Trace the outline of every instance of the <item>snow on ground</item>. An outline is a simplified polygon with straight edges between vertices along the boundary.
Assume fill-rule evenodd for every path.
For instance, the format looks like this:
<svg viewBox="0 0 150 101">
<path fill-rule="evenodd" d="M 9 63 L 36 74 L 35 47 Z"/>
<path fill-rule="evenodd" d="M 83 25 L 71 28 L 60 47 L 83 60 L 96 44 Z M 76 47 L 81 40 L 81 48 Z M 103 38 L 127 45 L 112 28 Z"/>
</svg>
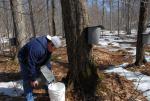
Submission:
<svg viewBox="0 0 150 101">
<path fill-rule="evenodd" d="M 137 42 L 136 41 L 135 39 L 136 37 L 136 32 L 137 31 L 133 30 L 131 35 L 125 35 L 125 34 L 122 30 L 121 34 L 126 36 L 122 38 L 117 36 L 112 36 L 112 33 L 108 32 L 109 31 L 105 32 L 105 36 L 100 38 L 99 45 L 102 45 L 99 47 L 104 47 L 108 49 L 110 51 L 126 50 L 127 52 L 131 53 L 132 56 L 135 56 L 136 54 L 136 47 L 132 45 Z M 128 71 L 122 67 L 124 67 L 128 64 L 123 64 L 119 66 L 117 67 L 119 68 L 113 68 L 113 67 L 105 71 L 108 73 L 116 73 L 127 78 L 129 80 L 133 80 L 134 86 L 135 84 L 135 89 L 139 90 L 143 92 L 144 96 L 146 96 L 149 101 L 150 101 L 150 76 L 148 76 L 144 75 L 139 72 L 134 72 Z M 150 52 L 145 52 L 145 57 L 148 62 L 150 62 Z M 113 46 L 112 48 L 108 47 L 109 45 Z"/>
<path fill-rule="evenodd" d="M 6 82 L 0 82 L 0 93 L 4 95 L 13 96 L 20 96 L 24 93 L 23 92 L 22 80 L 18 81 L 14 81 Z"/>
<path fill-rule="evenodd" d="M 146 29 L 144 33 L 144 34 L 148 34 L 150 31 L 150 27 Z"/>
<path fill-rule="evenodd" d="M 135 56 L 136 54 L 136 47 L 130 47 L 131 50 L 128 50 L 129 54 L 130 52 L 132 56 Z"/>
<path fill-rule="evenodd" d="M 6 37 L 0 37 L 0 43 L 8 43 L 9 41 L 10 40 Z"/>
<path fill-rule="evenodd" d="M 117 35 L 116 33 L 118 32 L 114 31 L 114 33 L 110 33 L 110 31 L 105 30 L 103 33 L 104 36 L 102 36 L 100 37 L 98 45 L 101 47 L 107 48 L 109 51 L 112 51 L 125 50 L 131 54 L 133 56 L 137 55 L 136 54 L 136 45 L 135 47 L 136 41 L 136 37 L 137 31 L 133 29 L 131 32 L 133 34 L 129 35 L 125 35 L 127 34 L 123 31 L 120 31 L 121 33 L 120 37 L 116 36 Z M 145 52 L 145 55 L 148 56 L 149 56 L 150 52 Z M 111 48 L 107 46 L 112 46 Z"/>
<path fill-rule="evenodd" d="M 108 45 L 108 41 L 100 40 L 99 42 L 99 46 L 100 45 L 104 47 L 107 47 Z"/>
<path fill-rule="evenodd" d="M 144 75 L 139 72 L 132 72 L 127 70 L 122 67 L 124 67 L 128 64 L 127 63 L 123 64 L 119 66 L 117 67 L 119 68 L 114 68 L 112 67 L 104 72 L 109 73 L 116 73 L 120 75 L 120 76 L 124 76 L 125 77 L 129 80 L 132 80 L 135 86 L 135 89 L 142 91 L 144 96 L 150 101 L 150 76 L 148 76 Z"/>
</svg>

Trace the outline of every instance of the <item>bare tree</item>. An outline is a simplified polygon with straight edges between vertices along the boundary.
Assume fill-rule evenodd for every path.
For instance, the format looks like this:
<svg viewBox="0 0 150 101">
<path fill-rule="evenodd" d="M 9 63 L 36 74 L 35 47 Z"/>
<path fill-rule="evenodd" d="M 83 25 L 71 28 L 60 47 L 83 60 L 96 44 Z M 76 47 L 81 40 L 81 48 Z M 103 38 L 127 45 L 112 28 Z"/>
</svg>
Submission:
<svg viewBox="0 0 150 101">
<path fill-rule="evenodd" d="M 10 18 L 11 18 L 9 15 L 9 11 L 5 9 L 3 9 L 3 22 L 5 27 L 4 30 L 6 32 L 4 32 L 9 40 L 10 38 L 10 33 L 11 29 L 10 24 L 11 23 L 9 19 Z M 5 48 L 8 48 L 9 47 L 11 50 L 9 54 L 10 55 L 13 57 L 14 53 L 13 49 L 15 48 L 10 46 L 12 45 L 9 43 L 8 45 L 7 44 Z M 5 0 L 3 0 L 3 8 L 7 8 L 11 6 L 9 4 L 11 3 L 7 2 L 7 4 Z M 3 47 L 4 49 L 4 44 Z M 5 51 L 4 54 L 5 56 Z"/>
<path fill-rule="evenodd" d="M 55 22 L 55 4 L 54 0 L 51 0 L 52 8 L 52 34 L 55 35 L 56 35 L 56 31 Z"/>
<path fill-rule="evenodd" d="M 95 0 L 96 9 L 95 10 L 97 20 L 97 24 L 98 26 L 101 22 L 100 16 L 101 18 L 100 14 L 100 10 L 98 2 L 98 0 Z"/>
<path fill-rule="evenodd" d="M 51 33 L 50 29 L 50 25 L 49 12 L 49 0 L 46 0 L 47 7 L 46 10 L 48 22 L 48 33 L 50 34 Z"/>
<path fill-rule="evenodd" d="M 102 9 L 102 25 L 104 26 L 105 25 L 104 21 L 105 22 L 104 18 L 105 16 L 105 0 L 103 0 L 102 5 L 103 9 L 102 7 L 103 11 Z M 102 37 L 103 35 L 103 30 L 102 32 Z"/>
<path fill-rule="evenodd" d="M 17 27 L 16 17 L 15 19 L 16 15 L 14 7 L 13 0 L 10 0 L 10 4 L 12 17 L 13 21 L 13 37 L 14 35 L 17 39 L 19 33 Z"/>
<path fill-rule="evenodd" d="M 22 4 L 22 0 L 10 0 L 10 4 L 12 13 L 13 21 L 14 28 L 15 36 L 17 40 L 17 44 L 18 42 L 17 47 L 17 51 L 19 49 L 26 43 L 27 35 L 25 28 L 25 20 L 23 15 L 22 15 L 24 12 L 23 8 L 21 4 Z M 17 59 L 17 58 L 18 57 L 14 58 Z"/>
<path fill-rule="evenodd" d="M 36 37 L 35 25 L 34 20 L 32 8 L 31 0 L 28 0 L 29 7 L 30 17 L 31 25 L 32 29 L 32 33 L 33 37 Z"/>
<path fill-rule="evenodd" d="M 110 5 L 110 31 L 112 34 L 112 0 L 109 1 Z"/>
<path fill-rule="evenodd" d="M 144 49 L 143 38 L 143 34 L 141 34 L 145 31 L 146 27 L 147 13 L 148 8 L 148 4 L 149 0 L 141 0 L 140 9 L 139 21 L 138 28 L 137 44 L 136 49 L 136 60 L 135 64 L 138 65 L 140 65 L 146 62 L 144 55 Z"/>
<path fill-rule="evenodd" d="M 104 22 L 105 10 L 105 0 L 103 0 L 102 6 L 103 6 L 102 19 L 102 24 L 104 27 L 105 23 L 104 25 L 105 20 Z"/>
<path fill-rule="evenodd" d="M 118 0 L 118 35 L 119 37 L 120 25 L 120 2 L 119 1 L 121 0 Z"/>
<path fill-rule="evenodd" d="M 85 0 L 61 0 L 62 8 L 62 12 L 64 24 L 65 36 L 66 34 L 67 51 L 70 68 L 70 76 L 67 76 L 71 78 L 69 79 L 70 83 L 74 85 L 75 89 L 76 90 L 80 90 L 80 92 L 88 93 L 92 93 L 94 92 L 91 92 L 95 90 L 94 86 L 95 87 L 97 76 L 96 69 L 93 64 L 92 60 L 91 51 L 92 46 L 87 43 L 87 31 L 86 27 L 88 26 L 88 18 Z"/>
<path fill-rule="evenodd" d="M 6 29 L 7 36 L 9 39 L 9 28 L 8 15 L 8 11 L 5 9 L 3 9 L 3 22 Z M 5 1 L 3 0 L 3 8 L 7 8 L 5 7 L 7 6 Z"/>
<path fill-rule="evenodd" d="M 131 0 L 128 0 L 127 4 L 126 2 L 127 12 L 127 23 L 126 28 L 127 34 L 131 34 L 131 24 L 130 26 L 131 18 L 131 12 L 130 14 L 131 8 L 131 3 L 130 5 Z"/>
</svg>

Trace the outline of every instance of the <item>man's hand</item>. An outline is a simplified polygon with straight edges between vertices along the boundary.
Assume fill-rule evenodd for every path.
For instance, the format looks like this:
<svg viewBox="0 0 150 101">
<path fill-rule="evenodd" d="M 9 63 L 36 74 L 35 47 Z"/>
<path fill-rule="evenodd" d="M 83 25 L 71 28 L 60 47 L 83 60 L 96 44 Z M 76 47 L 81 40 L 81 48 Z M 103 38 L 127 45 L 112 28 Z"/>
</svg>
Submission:
<svg viewBox="0 0 150 101">
<path fill-rule="evenodd" d="M 39 83 L 36 79 L 35 81 L 32 81 L 30 82 L 32 87 L 36 87 L 40 84 Z"/>
</svg>

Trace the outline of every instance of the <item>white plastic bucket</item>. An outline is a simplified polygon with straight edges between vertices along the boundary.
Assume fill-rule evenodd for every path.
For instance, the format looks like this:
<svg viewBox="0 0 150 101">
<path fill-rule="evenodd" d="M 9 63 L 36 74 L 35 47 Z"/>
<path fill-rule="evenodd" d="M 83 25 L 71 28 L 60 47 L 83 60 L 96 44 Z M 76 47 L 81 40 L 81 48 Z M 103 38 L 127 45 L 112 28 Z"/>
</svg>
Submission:
<svg viewBox="0 0 150 101">
<path fill-rule="evenodd" d="M 48 91 L 50 99 L 50 101 L 65 101 L 65 85 L 63 83 L 59 82 L 55 83 L 52 83 L 48 85 Z"/>
</svg>

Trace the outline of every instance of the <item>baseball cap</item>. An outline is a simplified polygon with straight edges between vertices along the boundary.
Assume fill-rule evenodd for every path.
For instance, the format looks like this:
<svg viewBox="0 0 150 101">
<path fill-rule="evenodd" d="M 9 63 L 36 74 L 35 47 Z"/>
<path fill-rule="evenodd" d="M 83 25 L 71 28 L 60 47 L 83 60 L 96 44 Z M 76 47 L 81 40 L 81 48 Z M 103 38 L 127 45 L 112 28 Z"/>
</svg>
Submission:
<svg viewBox="0 0 150 101">
<path fill-rule="evenodd" d="M 53 43 L 56 48 L 59 48 L 61 45 L 61 41 L 59 37 L 57 36 L 52 36 L 48 35 L 46 36 L 48 40 L 49 40 Z"/>
</svg>

